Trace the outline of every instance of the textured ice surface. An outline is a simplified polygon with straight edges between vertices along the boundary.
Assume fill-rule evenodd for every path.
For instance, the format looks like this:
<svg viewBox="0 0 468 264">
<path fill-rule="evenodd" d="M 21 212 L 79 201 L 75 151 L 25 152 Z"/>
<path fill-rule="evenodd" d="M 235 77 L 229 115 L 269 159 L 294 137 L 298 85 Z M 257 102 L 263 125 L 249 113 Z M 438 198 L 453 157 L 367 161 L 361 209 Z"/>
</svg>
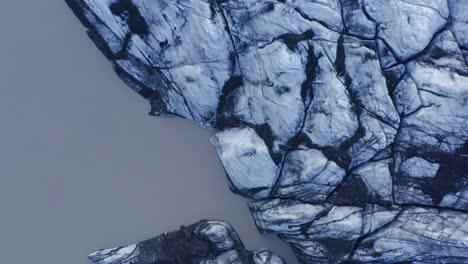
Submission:
<svg viewBox="0 0 468 264">
<path fill-rule="evenodd" d="M 254 199 L 249 205 L 260 231 L 277 233 L 292 246 L 302 263 L 468 263 L 468 71 L 468 2 L 464 0 L 224 0 L 67 0 L 96 44 L 113 63 L 116 71 L 125 82 L 149 101 L 152 115 L 171 115 L 191 119 L 201 126 L 218 130 L 212 141 L 226 170 L 231 188 L 235 192 Z M 226 259 L 235 258 L 235 252 L 226 252 L 218 258 Z"/>
<path fill-rule="evenodd" d="M 88 256 L 93 264 L 150 264 L 161 263 L 200 264 L 286 264 L 280 257 L 273 254 L 269 250 L 249 251 L 246 250 L 233 228 L 228 224 L 224 222 L 214 221 L 201 221 L 187 227 L 183 227 L 178 231 L 163 234 L 154 238 L 128 246 L 109 249 L 100 250 Z"/>
</svg>

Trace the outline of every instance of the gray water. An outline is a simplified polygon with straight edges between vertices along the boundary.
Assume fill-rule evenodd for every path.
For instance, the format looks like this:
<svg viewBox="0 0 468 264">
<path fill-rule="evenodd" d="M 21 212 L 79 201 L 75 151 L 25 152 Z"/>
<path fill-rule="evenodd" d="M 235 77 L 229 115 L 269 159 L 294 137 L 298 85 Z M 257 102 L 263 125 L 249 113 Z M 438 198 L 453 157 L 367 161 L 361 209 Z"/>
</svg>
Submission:
<svg viewBox="0 0 468 264">
<path fill-rule="evenodd" d="M 148 105 L 135 93 L 121 82 L 113 72 L 111 66 L 87 37 L 84 29 L 62 0 L 3 0 L 0 9 L 0 252 L 1 263 L 18 264 L 32 263 L 43 264 L 87 264 L 87 254 L 97 249 L 130 244 L 205 218 L 224 220 L 233 224 L 249 249 L 268 247 L 280 254 L 290 263 L 296 263 L 289 247 L 274 236 L 259 234 L 248 211 L 245 199 L 230 193 L 221 163 L 209 141 L 212 131 L 205 130 L 186 120 L 155 118 L 147 115 Z"/>
</svg>

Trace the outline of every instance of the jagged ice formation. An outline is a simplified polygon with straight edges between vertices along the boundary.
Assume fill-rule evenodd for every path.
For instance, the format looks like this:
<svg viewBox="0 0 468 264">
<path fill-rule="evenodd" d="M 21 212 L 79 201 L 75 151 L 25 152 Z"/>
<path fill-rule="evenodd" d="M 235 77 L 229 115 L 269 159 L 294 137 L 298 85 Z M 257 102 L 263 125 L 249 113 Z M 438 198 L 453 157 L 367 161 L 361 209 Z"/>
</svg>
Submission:
<svg viewBox="0 0 468 264">
<path fill-rule="evenodd" d="M 212 139 L 226 170 L 233 192 L 253 198 L 250 207 L 260 232 L 276 232 L 290 244 L 301 263 L 468 263 L 468 3 L 463 0 L 227 0 L 66 0 L 88 29 L 88 34 L 114 65 L 116 71 L 127 84 L 149 101 L 152 114 L 178 116 L 193 120 L 201 126 L 220 131 Z"/>
<path fill-rule="evenodd" d="M 95 264 L 165 264 L 242 264 L 285 264 L 284 260 L 267 250 L 261 250 L 253 252 L 246 250 L 234 229 L 228 223 L 217 221 L 208 221 L 204 220 L 187 227 L 183 227 L 178 231 L 163 234 L 157 237 L 128 246 L 100 250 L 90 255 L 89 259 Z"/>
</svg>

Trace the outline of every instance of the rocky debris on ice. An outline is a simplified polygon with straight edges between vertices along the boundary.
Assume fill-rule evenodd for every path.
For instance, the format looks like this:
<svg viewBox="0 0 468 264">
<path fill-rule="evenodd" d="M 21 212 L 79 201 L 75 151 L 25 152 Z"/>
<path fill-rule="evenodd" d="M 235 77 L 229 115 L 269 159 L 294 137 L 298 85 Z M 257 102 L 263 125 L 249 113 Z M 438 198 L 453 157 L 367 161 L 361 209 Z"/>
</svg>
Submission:
<svg viewBox="0 0 468 264">
<path fill-rule="evenodd" d="M 183 227 L 178 231 L 163 234 L 154 238 L 128 246 L 100 250 L 90 255 L 89 258 L 94 264 L 146 264 L 161 263 L 200 264 L 285 264 L 285 262 L 278 256 L 265 249 L 253 252 L 246 250 L 234 229 L 228 223 L 217 221 L 201 221 L 187 227 Z"/>
</svg>

